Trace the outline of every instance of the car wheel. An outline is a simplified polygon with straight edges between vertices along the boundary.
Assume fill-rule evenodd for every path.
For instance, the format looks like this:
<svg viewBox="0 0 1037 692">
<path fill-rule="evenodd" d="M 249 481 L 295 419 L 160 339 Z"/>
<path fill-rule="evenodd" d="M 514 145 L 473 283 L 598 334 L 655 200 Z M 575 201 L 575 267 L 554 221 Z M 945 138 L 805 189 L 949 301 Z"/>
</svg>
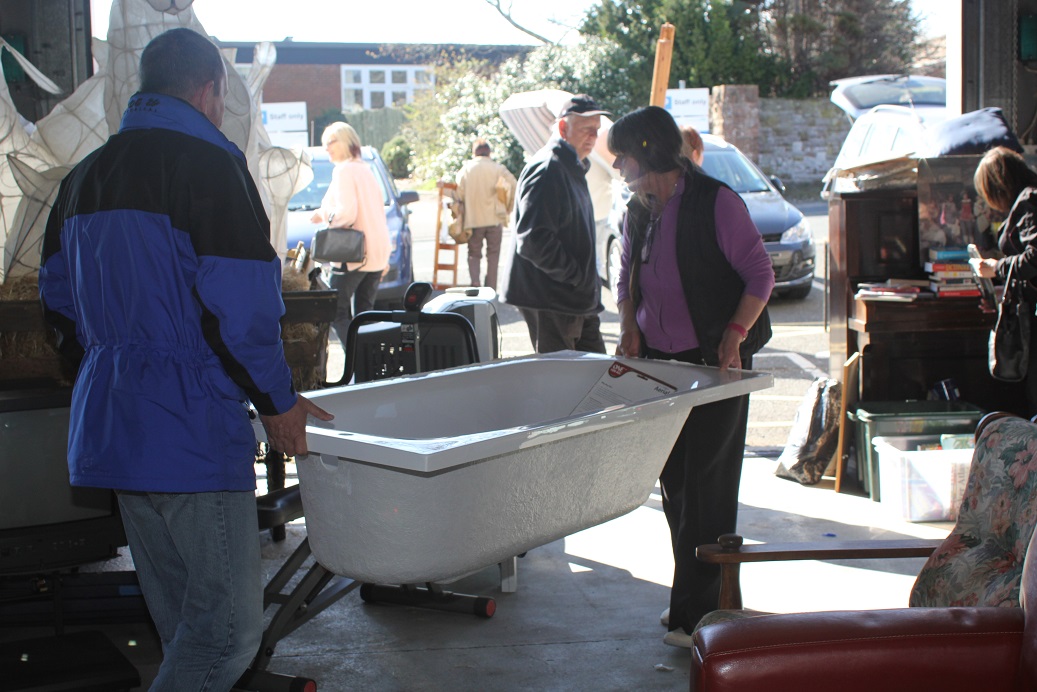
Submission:
<svg viewBox="0 0 1037 692">
<path fill-rule="evenodd" d="M 608 247 L 606 268 L 608 284 L 608 287 L 612 295 L 613 299 L 618 299 L 618 287 L 619 277 L 622 259 L 622 251 L 621 244 L 618 238 L 611 239 Z"/>
<path fill-rule="evenodd" d="M 784 293 L 784 297 L 795 300 L 802 300 L 808 297 L 812 288 L 812 283 L 808 283 L 801 286 L 791 289 Z"/>
</svg>

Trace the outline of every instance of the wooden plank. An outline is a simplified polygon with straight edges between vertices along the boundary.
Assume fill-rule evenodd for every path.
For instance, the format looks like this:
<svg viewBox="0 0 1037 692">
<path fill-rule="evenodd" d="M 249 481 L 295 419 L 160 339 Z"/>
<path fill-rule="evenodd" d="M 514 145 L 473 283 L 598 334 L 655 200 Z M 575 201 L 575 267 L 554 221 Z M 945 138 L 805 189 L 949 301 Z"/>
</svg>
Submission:
<svg viewBox="0 0 1037 692">
<path fill-rule="evenodd" d="M 849 426 L 848 421 L 849 407 L 857 405 L 859 393 L 860 353 L 854 352 L 844 365 L 843 372 L 839 427 L 837 450 L 835 461 L 836 471 L 834 488 L 836 492 L 841 492 L 845 464 L 844 457 L 848 444 L 847 435 Z"/>
<path fill-rule="evenodd" d="M 805 560 L 817 560 L 928 557 L 943 543 L 945 539 L 914 539 L 838 541 L 809 543 L 771 543 L 743 545 L 737 550 L 724 549 L 718 544 L 702 545 L 695 550 L 698 560 L 715 564 L 735 564 L 753 562 Z"/>
<path fill-rule="evenodd" d="M 653 78 L 650 95 L 650 105 L 664 107 L 666 99 L 666 91 L 669 83 L 675 32 L 675 25 L 665 22 L 660 29 L 660 35 L 657 42 L 653 74 Z"/>
<path fill-rule="evenodd" d="M 943 544 L 944 539 L 916 539 L 839 541 L 831 541 L 807 543 L 774 543 L 743 545 L 741 535 L 727 534 L 719 538 L 720 543 L 700 546 L 696 549 L 696 556 L 700 561 L 721 565 L 721 584 L 718 607 L 722 609 L 741 609 L 740 567 L 743 563 L 800 560 L 876 559 L 928 557 Z"/>
</svg>

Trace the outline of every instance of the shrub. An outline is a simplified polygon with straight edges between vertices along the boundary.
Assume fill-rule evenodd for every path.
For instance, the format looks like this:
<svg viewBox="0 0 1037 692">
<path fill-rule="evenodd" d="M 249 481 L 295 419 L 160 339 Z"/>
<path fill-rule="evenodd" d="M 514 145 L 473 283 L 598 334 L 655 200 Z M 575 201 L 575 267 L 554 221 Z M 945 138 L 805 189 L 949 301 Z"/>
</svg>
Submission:
<svg viewBox="0 0 1037 692">
<path fill-rule="evenodd" d="M 387 165 L 391 174 L 395 178 L 406 178 L 410 175 L 411 169 L 411 160 L 412 152 L 409 144 L 403 136 L 397 135 L 391 139 L 382 147 L 381 154 Z"/>
</svg>

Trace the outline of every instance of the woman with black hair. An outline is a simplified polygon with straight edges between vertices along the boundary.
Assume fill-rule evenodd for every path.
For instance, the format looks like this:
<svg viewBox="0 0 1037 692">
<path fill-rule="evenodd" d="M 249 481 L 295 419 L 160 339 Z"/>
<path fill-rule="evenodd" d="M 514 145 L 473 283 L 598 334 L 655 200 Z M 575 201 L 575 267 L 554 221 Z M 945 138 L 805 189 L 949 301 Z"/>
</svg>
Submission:
<svg viewBox="0 0 1037 692">
<path fill-rule="evenodd" d="M 617 354 L 749 370 L 752 357 L 769 339 L 772 333 L 766 306 L 775 282 L 771 260 L 741 198 L 725 184 L 709 176 L 681 155 L 683 136 L 668 111 L 651 105 L 620 118 L 610 129 L 607 146 L 616 156 L 615 165 L 634 194 L 628 206 L 617 300 L 621 323 Z M 675 566 L 670 605 L 661 618 L 669 630 L 663 641 L 673 646 L 691 647 L 691 630 L 702 616 L 717 607 L 720 583 L 719 567 L 697 561 L 694 548 L 736 530 L 738 490 L 748 418 L 747 395 L 693 408 L 660 476 L 664 511 L 670 529 Z"/>
</svg>

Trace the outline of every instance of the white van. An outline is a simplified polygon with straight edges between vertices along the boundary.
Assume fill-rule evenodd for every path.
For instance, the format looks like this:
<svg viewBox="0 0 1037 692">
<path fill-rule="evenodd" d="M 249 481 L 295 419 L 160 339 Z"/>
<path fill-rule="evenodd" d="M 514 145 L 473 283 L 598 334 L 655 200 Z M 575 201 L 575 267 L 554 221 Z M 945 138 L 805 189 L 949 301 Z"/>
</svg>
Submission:
<svg viewBox="0 0 1037 692">
<path fill-rule="evenodd" d="M 853 124 L 832 167 L 823 179 L 822 197 L 827 199 L 829 192 L 839 191 L 839 171 L 899 158 L 912 154 L 925 143 L 927 128 L 946 120 L 946 81 L 941 78 L 900 75 L 877 75 L 839 80 L 830 83 L 835 87 L 830 100 L 846 112 Z"/>
</svg>

